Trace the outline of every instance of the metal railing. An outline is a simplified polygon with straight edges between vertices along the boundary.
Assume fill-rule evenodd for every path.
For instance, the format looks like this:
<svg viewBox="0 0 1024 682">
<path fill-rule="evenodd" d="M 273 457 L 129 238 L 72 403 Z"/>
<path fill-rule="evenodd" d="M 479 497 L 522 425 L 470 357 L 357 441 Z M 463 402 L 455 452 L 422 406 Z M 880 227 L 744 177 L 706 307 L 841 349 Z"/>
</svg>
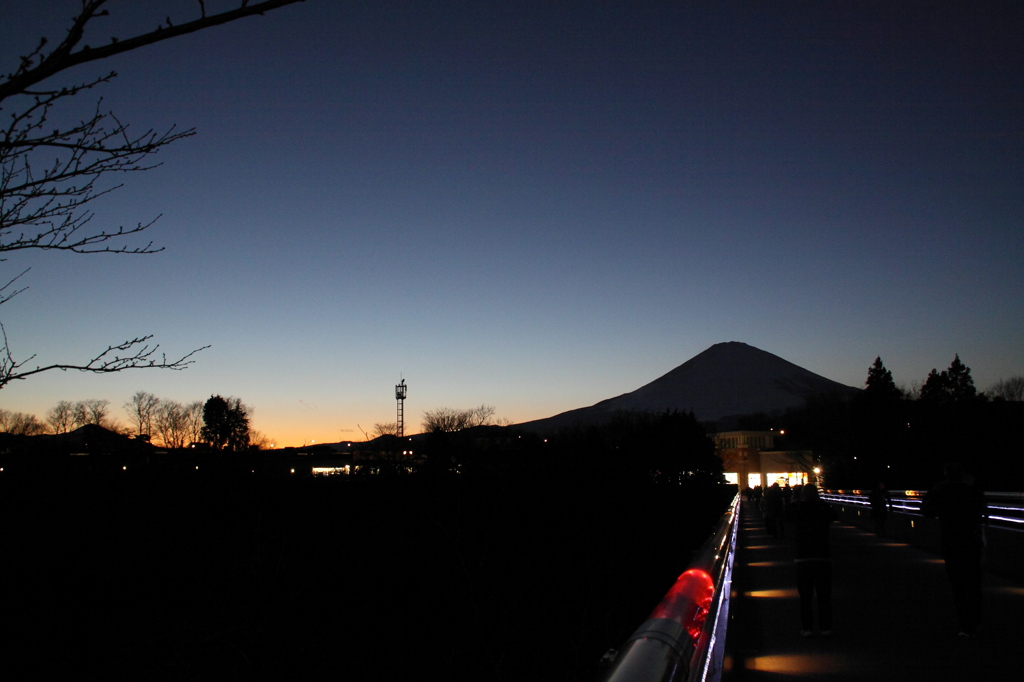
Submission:
<svg viewBox="0 0 1024 682">
<path fill-rule="evenodd" d="M 988 521 L 990 525 L 996 525 L 1024 532 L 1024 493 L 986 492 L 985 497 L 988 513 Z M 925 493 L 917 491 L 908 491 L 904 493 L 891 493 L 891 508 L 893 512 L 922 516 L 920 507 Z M 821 494 L 822 499 L 832 503 L 841 504 L 868 509 L 870 505 L 867 494 L 860 491 L 828 491 Z"/>
<path fill-rule="evenodd" d="M 631 635 L 618 653 L 606 656 L 612 663 L 604 682 L 715 682 L 721 678 L 733 566 L 739 523 L 740 495 L 737 495 L 716 527 L 714 534 L 696 553 L 687 570 L 683 572 L 643 624 Z"/>
</svg>

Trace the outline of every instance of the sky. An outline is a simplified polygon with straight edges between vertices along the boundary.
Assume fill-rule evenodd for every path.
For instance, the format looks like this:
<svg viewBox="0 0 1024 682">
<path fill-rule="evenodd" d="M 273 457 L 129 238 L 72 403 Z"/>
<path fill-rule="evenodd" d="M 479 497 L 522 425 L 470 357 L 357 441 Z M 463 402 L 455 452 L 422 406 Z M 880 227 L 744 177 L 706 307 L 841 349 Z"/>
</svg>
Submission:
<svg viewBox="0 0 1024 682">
<path fill-rule="evenodd" d="M 847 385 L 861 386 L 878 355 L 900 385 L 913 387 L 960 355 L 980 389 L 1024 371 L 1024 46 L 1024 4 L 1018 2 L 752 2 L 479 1 L 350 3 L 309 1 L 80 67 L 53 82 L 63 84 L 116 70 L 115 81 L 80 98 L 70 116 L 90 114 L 97 98 L 135 131 L 196 128 L 196 135 L 160 152 L 161 167 L 123 178 L 124 186 L 95 205 L 96 226 L 134 225 L 161 216 L 144 237 L 165 250 L 147 257 L 18 252 L 0 266 L 7 278 L 31 266 L 21 282 L 31 287 L 0 310 L 14 356 L 37 355 L 32 364 L 85 361 L 112 343 L 149 333 L 171 357 L 208 345 L 185 372 L 138 371 L 109 375 L 49 372 L 0 390 L 0 408 L 44 415 L 60 400 L 106 399 L 124 423 L 123 404 L 138 390 L 181 402 L 236 395 L 253 408 L 252 425 L 281 446 L 356 439 L 396 417 L 395 383 L 407 381 L 406 432 L 417 432 L 426 410 L 492 405 L 498 417 L 520 423 L 592 404 L 646 384 L 718 342 L 742 341 Z M 10 71 L 41 35 L 62 38 L 79 0 L 0 4 L 0 71 Z M 99 44 L 153 28 L 168 14 L 178 24 L 197 16 L 197 2 L 175 0 L 158 3 L 116 2 L 86 37 Z M 206 0 L 209 11 L 232 4 Z"/>
</svg>

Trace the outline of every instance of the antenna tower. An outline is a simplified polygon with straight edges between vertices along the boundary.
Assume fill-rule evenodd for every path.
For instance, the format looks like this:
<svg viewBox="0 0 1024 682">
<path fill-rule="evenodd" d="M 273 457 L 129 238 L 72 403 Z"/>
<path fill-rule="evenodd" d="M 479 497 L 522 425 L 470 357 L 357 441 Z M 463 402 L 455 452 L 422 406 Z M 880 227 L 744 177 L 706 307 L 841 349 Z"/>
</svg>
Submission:
<svg viewBox="0 0 1024 682">
<path fill-rule="evenodd" d="M 407 392 L 407 388 L 404 377 L 396 387 L 397 413 L 397 429 L 396 427 L 397 436 L 401 438 L 404 437 L 404 402 Z"/>
</svg>

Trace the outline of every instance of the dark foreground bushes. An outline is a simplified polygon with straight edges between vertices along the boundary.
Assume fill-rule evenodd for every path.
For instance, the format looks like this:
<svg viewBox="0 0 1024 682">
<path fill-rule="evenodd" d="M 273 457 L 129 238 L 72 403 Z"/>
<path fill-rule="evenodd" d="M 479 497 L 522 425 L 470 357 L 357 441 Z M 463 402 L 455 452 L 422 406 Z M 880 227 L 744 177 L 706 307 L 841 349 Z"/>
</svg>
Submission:
<svg viewBox="0 0 1024 682">
<path fill-rule="evenodd" d="M 657 485 L 614 479 L 581 481 L 509 475 L 468 481 L 459 477 L 269 480 L 229 477 L 83 478 L 61 481 L 1 481 L 4 561 L 3 615 L 16 634 L 4 642 L 8 670 L 16 658 L 28 660 L 35 678 L 56 674 L 82 680 L 318 679 L 593 680 L 598 674 L 598 659 L 607 648 L 619 646 L 667 590 L 725 508 L 725 491 L 710 485 Z"/>
</svg>

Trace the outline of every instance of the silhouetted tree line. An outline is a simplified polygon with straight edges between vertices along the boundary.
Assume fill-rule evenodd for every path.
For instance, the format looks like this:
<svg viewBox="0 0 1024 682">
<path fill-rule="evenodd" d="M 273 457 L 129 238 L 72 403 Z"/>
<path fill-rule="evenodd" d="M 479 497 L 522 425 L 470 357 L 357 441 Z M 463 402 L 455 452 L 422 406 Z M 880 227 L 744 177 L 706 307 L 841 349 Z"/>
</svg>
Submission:
<svg viewBox="0 0 1024 682">
<path fill-rule="evenodd" d="M 48 412 L 46 422 L 41 421 L 36 415 L 0 409 L 0 433 L 22 436 L 34 436 L 48 433 L 61 434 L 89 425 L 101 426 L 113 430 L 117 430 L 116 426 L 109 418 L 108 411 L 109 401 L 98 399 L 88 399 L 74 402 L 62 401 Z"/>
<path fill-rule="evenodd" d="M 44 508 L 52 517 L 37 517 L 12 507 L 11 516 L 28 519 L 5 547 L 14 555 L 37 557 L 33 565 L 15 577 L 34 597 L 17 600 L 7 614 L 13 618 L 71 603 L 77 605 L 53 629 L 79 676 L 100 679 L 150 679 L 171 670 L 196 679 L 305 678 L 397 679 L 417 675 L 440 679 L 598 679 L 601 653 L 621 645 L 671 585 L 715 525 L 733 491 L 721 482 L 721 465 L 703 429 L 690 413 L 622 414 L 604 424 L 578 425 L 547 436 L 490 423 L 418 437 L 427 464 L 413 475 L 319 478 L 288 475 L 283 453 L 210 456 L 175 453 L 164 458 L 180 476 L 151 475 L 158 467 L 110 467 L 83 486 L 81 477 L 0 477 L 0 491 L 16 482 L 23 494 L 8 503 Z M 213 395 L 203 406 L 210 438 L 227 446 L 244 406 L 238 400 Z M 398 612 L 403 618 L 402 656 L 394 656 L 395 638 L 380 638 Z M 132 398 L 144 426 L 161 403 L 138 393 Z M 34 564 L 58 567 L 65 580 L 40 575 Z M 275 476 L 256 475 L 261 463 L 277 466 Z M 64 457 L 85 467 L 103 458 Z"/>
<path fill-rule="evenodd" d="M 986 394 L 978 391 L 968 368 L 957 355 L 945 371 L 932 370 L 917 392 L 899 388 L 879 357 L 869 368 L 864 391 L 850 399 L 828 394 L 810 399 L 802 408 L 789 411 L 783 420 L 787 432 L 785 447 L 812 449 L 821 459 L 829 488 L 870 488 L 882 480 L 895 489 L 928 489 L 940 476 L 944 462 L 956 460 L 966 463 L 984 488 L 991 490 L 1024 490 L 1024 455 L 1017 432 L 1024 419 L 1024 406 L 1015 388 L 1024 382 L 1019 376 L 998 382 Z"/>
<path fill-rule="evenodd" d="M 36 416 L 31 414 L 0 409 L 0 432 L 17 436 L 31 436 L 38 435 L 46 431 L 46 427 Z"/>
<path fill-rule="evenodd" d="M 212 396 L 206 401 L 196 401 L 186 404 L 158 397 L 145 391 L 138 391 L 123 406 L 129 418 L 130 426 L 126 427 L 116 421 L 110 413 L 108 400 L 90 399 L 79 401 L 61 401 L 48 411 L 45 423 L 32 414 L 0 410 L 0 433 L 15 436 L 61 435 L 68 434 L 85 426 L 96 426 L 120 435 L 158 444 L 171 450 L 184 448 L 196 443 L 204 443 L 214 450 L 243 451 L 251 447 L 262 448 L 269 444 L 266 436 L 250 428 L 251 408 L 235 397 Z"/>
<path fill-rule="evenodd" d="M 422 427 L 424 433 L 443 432 L 455 432 L 470 428 L 493 425 L 498 425 L 500 422 L 494 418 L 495 407 L 483 404 L 475 408 L 463 409 L 444 407 L 426 411 L 423 418 Z"/>
<path fill-rule="evenodd" d="M 716 484 L 722 482 L 722 465 L 714 450 L 714 444 L 692 414 L 674 411 L 657 414 L 638 412 L 623 412 L 600 424 L 578 424 L 545 436 L 514 427 L 480 426 L 456 430 L 437 428 L 427 435 L 422 448 L 426 457 L 425 472 L 429 475 L 452 473 L 468 477 L 503 475 L 518 471 L 555 480 L 579 480 L 624 479 L 662 483 L 698 483 Z"/>
<path fill-rule="evenodd" d="M 640 413 L 624 412 L 616 415 L 606 423 L 573 427 L 558 433 L 552 444 L 556 454 L 570 470 L 587 466 L 600 470 L 603 475 L 617 476 L 627 475 L 643 480 L 677 483 L 687 481 L 722 483 L 722 462 L 715 454 L 714 445 L 702 426 L 691 413 L 668 411 L 663 413 Z"/>
</svg>

